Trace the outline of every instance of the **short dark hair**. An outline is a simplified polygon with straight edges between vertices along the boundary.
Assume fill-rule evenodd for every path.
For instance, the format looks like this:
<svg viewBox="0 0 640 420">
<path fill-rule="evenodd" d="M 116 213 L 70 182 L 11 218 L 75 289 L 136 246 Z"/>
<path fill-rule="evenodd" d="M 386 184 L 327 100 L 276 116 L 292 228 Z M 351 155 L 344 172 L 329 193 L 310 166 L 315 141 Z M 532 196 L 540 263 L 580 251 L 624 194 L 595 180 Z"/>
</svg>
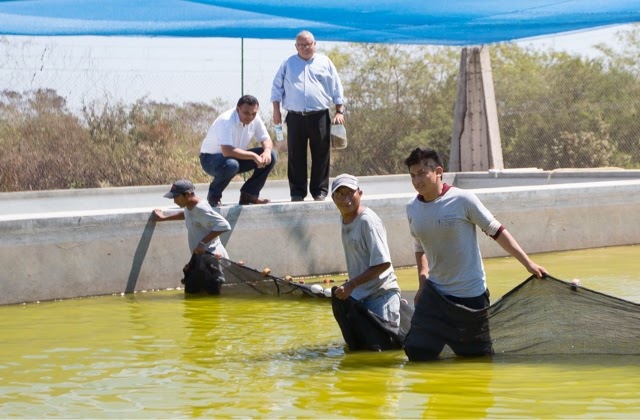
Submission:
<svg viewBox="0 0 640 420">
<path fill-rule="evenodd" d="M 406 159 L 405 163 L 407 167 L 423 162 L 429 169 L 434 170 L 439 166 L 444 169 L 444 165 L 443 160 L 439 153 L 435 150 L 430 148 L 421 148 L 419 147 L 414 149 Z"/>
<path fill-rule="evenodd" d="M 247 104 L 251 106 L 258 105 L 259 107 L 259 103 L 257 98 L 251 95 L 244 95 L 238 100 L 237 107 L 239 107 L 243 105 L 243 104 Z"/>
</svg>

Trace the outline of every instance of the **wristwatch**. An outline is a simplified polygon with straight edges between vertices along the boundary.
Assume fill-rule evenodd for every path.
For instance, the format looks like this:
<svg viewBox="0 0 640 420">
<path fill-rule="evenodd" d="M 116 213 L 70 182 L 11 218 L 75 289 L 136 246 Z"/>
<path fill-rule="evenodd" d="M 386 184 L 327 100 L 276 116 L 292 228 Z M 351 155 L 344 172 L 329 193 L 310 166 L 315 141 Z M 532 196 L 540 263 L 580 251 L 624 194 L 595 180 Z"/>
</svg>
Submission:
<svg viewBox="0 0 640 420">
<path fill-rule="evenodd" d="M 344 110 L 336 110 L 336 114 L 344 114 Z"/>
</svg>

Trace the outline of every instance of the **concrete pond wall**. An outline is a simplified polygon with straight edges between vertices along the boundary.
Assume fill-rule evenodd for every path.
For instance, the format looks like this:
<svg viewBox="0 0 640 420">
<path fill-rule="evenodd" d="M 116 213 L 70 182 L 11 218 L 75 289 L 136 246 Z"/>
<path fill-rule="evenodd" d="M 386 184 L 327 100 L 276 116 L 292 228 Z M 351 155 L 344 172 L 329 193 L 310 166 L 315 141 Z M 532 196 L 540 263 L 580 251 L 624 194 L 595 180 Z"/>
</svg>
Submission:
<svg viewBox="0 0 640 420">
<path fill-rule="evenodd" d="M 37 215 L 0 215 L 0 305 L 178 287 L 182 269 L 189 258 L 184 222 L 154 223 L 149 218 L 151 209 L 137 208 L 44 213 Z M 473 190 L 484 203 L 515 237 L 529 254 L 577 249 L 636 244 L 640 243 L 640 171 L 574 171 L 562 172 L 528 171 L 446 174 L 445 182 Z M 293 203 L 284 201 L 262 206 L 225 206 L 221 210 L 234 229 L 221 237 L 233 260 L 242 260 L 249 266 L 259 269 L 269 266 L 274 275 L 308 276 L 344 272 L 346 268 L 340 237 L 339 214 L 330 201 Z M 364 195 L 363 202 L 380 216 L 386 226 L 393 263 L 397 267 L 415 265 L 414 255 L 405 215 L 405 204 L 415 193 L 402 192 L 398 194 Z M 482 254 L 485 258 L 506 255 L 493 241 L 480 233 Z M 364 177 L 361 182 L 372 190 L 378 177 Z M 402 183 L 409 183 L 408 176 L 402 176 Z"/>
</svg>

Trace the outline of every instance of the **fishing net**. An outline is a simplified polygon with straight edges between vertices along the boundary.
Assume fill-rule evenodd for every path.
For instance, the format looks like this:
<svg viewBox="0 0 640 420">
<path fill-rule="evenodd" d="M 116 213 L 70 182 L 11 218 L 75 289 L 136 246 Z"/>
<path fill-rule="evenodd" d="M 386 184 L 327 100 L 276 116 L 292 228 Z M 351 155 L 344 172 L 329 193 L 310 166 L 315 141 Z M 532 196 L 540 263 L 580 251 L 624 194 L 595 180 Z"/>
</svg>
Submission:
<svg viewBox="0 0 640 420">
<path fill-rule="evenodd" d="M 344 339 L 350 351 L 364 350 L 377 351 L 401 349 L 410 326 L 413 310 L 404 299 L 400 301 L 400 325 L 396 326 L 383 319 L 368 309 L 360 302 L 352 298 L 341 300 L 335 297 L 335 286 L 332 295 L 332 308 L 334 316 L 341 330 Z"/>
<path fill-rule="evenodd" d="M 269 295 L 303 297 L 331 298 L 334 315 L 350 350 L 379 350 L 400 349 L 409 328 L 411 317 L 413 310 L 405 301 L 401 301 L 401 320 L 399 326 L 393 326 L 370 311 L 360 303 L 352 299 L 342 301 L 333 296 L 333 291 L 324 283 L 299 283 L 292 279 L 278 277 L 271 274 L 270 269 L 266 268 L 262 272 L 241 263 L 222 258 L 219 262 L 219 266 L 224 274 L 224 282 L 220 291 L 220 295 Z"/>
<path fill-rule="evenodd" d="M 489 323 L 495 353 L 530 354 L 640 354 L 640 305 L 550 277 L 543 280 L 530 277 L 499 300 L 489 309 Z"/>
<path fill-rule="evenodd" d="M 640 304 L 614 297 L 549 276 L 541 280 L 531 276 L 488 308 L 481 310 L 473 310 L 452 302 L 428 285 L 421 296 L 420 310 L 416 311 L 403 300 L 401 307 L 401 322 L 399 327 L 392 327 L 353 299 L 341 301 L 336 298 L 331 299 L 333 313 L 350 350 L 380 350 L 404 348 L 410 360 L 429 360 L 437 357 L 492 355 L 640 355 Z M 207 293 L 226 295 L 265 295 L 322 298 L 328 300 L 333 294 L 326 283 L 300 283 L 293 280 L 272 275 L 268 269 L 261 271 L 226 259 L 214 260 L 210 257 L 200 260 L 192 258 L 190 265 L 199 267 L 204 274 L 190 274 Z M 187 293 L 188 273 L 185 273 L 185 290 Z M 402 295 L 409 300 L 410 292 Z"/>
<path fill-rule="evenodd" d="M 225 281 L 221 289 L 221 295 L 242 295 L 253 294 L 300 297 L 307 296 L 321 298 L 327 298 L 330 294 L 330 290 L 325 293 L 325 288 L 319 283 L 300 283 L 292 279 L 281 278 L 271 274 L 270 270 L 265 268 L 262 272 L 237 262 L 222 258 L 219 262 L 224 274 Z"/>
<path fill-rule="evenodd" d="M 566 282 L 549 276 L 541 280 L 531 276 L 485 310 L 473 310 L 451 302 L 441 295 L 431 292 L 423 293 L 420 299 L 428 297 L 430 316 L 424 318 L 421 303 L 413 318 L 410 331 L 405 340 L 405 349 L 410 360 L 429 360 L 442 349 L 440 356 L 493 354 L 498 355 L 640 355 L 640 305 Z"/>
<path fill-rule="evenodd" d="M 221 287 L 225 281 L 224 276 L 220 268 L 219 261 L 211 254 L 206 253 L 201 255 L 193 254 L 189 262 L 183 269 L 184 275 L 182 282 L 185 287 L 185 293 L 192 294 L 205 294 L 216 295 L 220 294 Z"/>
</svg>

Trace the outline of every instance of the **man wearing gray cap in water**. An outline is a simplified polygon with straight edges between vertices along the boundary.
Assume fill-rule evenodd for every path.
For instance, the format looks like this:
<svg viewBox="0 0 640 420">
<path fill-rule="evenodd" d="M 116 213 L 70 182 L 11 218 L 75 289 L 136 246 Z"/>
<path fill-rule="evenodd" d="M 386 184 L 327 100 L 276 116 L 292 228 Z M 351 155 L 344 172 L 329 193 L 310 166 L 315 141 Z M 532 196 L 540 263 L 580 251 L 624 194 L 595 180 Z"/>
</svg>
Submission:
<svg viewBox="0 0 640 420">
<path fill-rule="evenodd" d="M 163 196 L 171 199 L 184 210 L 168 216 L 158 209 L 154 210 L 153 214 L 156 221 L 185 220 L 187 225 L 189 247 L 193 254 L 202 254 L 207 252 L 228 258 L 227 252 L 218 237 L 223 233 L 232 229 L 226 219 L 218 213 L 204 200 L 195 195 L 195 188 L 192 182 L 188 180 L 179 180 L 172 185 L 171 190 Z"/>
<path fill-rule="evenodd" d="M 360 190 L 357 178 L 348 174 L 340 174 L 332 183 L 331 196 L 341 215 L 341 222 L 342 241 L 346 259 L 349 280 L 343 285 L 334 289 L 335 297 L 340 300 L 346 300 L 350 297 L 357 301 L 394 328 L 400 326 L 400 290 L 391 261 L 386 232 L 381 220 L 374 211 L 361 204 L 362 190 Z M 345 325 L 341 324 L 341 328 L 348 343 Z M 339 325 L 342 320 L 336 315 Z M 379 350 L 385 348 L 369 348 Z"/>
<path fill-rule="evenodd" d="M 222 269 L 217 260 L 221 258 L 229 258 L 226 250 L 220 240 L 220 235 L 231 230 L 231 226 L 225 218 L 214 210 L 206 201 L 196 196 L 194 184 L 188 180 L 177 180 L 163 197 L 171 199 L 183 210 L 168 215 L 159 209 L 155 209 L 152 214 L 152 219 L 156 221 L 164 221 L 185 220 L 186 224 L 189 248 L 192 254 L 191 262 L 183 269 L 186 275 L 185 280 L 189 279 L 188 275 L 191 269 L 191 274 L 198 269 L 202 270 L 200 260 L 204 261 L 212 270 L 214 279 L 209 281 L 217 284 L 190 284 L 187 280 L 185 292 L 190 293 L 197 293 L 203 289 L 212 294 L 218 294 L 220 284 L 223 280 Z"/>
</svg>

